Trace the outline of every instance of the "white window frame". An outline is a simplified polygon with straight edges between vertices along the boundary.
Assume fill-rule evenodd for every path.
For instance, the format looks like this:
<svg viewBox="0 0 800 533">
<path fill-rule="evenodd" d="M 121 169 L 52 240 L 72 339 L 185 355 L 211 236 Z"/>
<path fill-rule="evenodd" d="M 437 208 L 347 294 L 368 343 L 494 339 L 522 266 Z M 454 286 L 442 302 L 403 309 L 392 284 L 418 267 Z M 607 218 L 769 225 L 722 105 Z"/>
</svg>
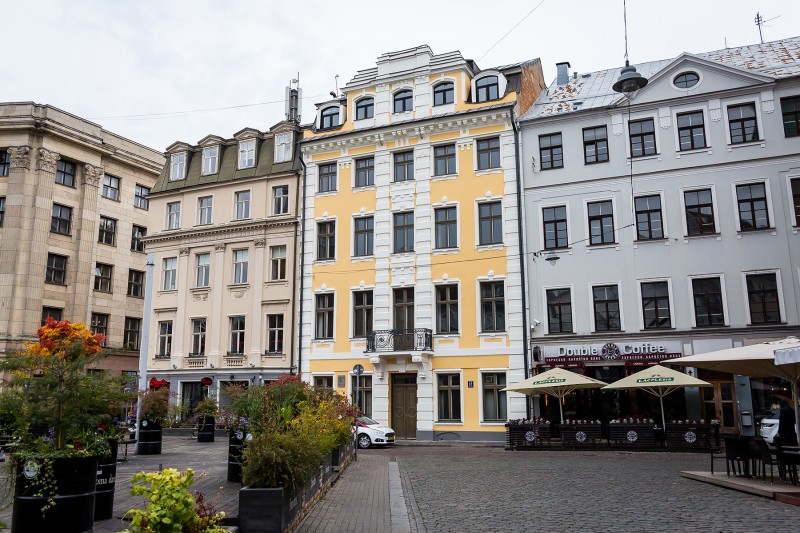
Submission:
<svg viewBox="0 0 800 533">
<path fill-rule="evenodd" d="M 623 114 L 623 122 L 626 156 L 629 166 L 631 159 L 638 161 L 654 158 L 660 158 L 662 155 L 662 149 L 660 135 L 660 122 L 657 109 L 656 111 L 633 114 L 629 116 Z M 654 132 L 656 147 L 656 153 L 651 155 L 642 155 L 632 159 L 631 152 L 629 123 L 648 119 L 652 119 L 654 124 Z"/>
<path fill-rule="evenodd" d="M 608 247 L 616 247 L 620 246 L 619 232 L 620 230 L 618 219 L 619 212 L 616 198 L 612 196 L 601 196 L 599 197 L 587 198 L 583 199 L 583 206 L 584 228 L 585 232 L 587 249 L 594 249 Z M 604 202 L 607 201 L 612 201 L 612 219 L 614 227 L 614 241 L 610 243 L 591 244 L 591 233 L 588 209 L 588 204 Z"/>
<path fill-rule="evenodd" d="M 719 219 L 719 205 L 717 199 L 715 184 L 699 184 L 688 187 L 681 187 L 679 190 L 679 198 L 681 209 L 681 219 L 684 239 L 703 237 L 719 237 L 720 232 Z M 695 191 L 704 190 L 710 189 L 712 197 L 712 204 L 714 211 L 714 217 L 715 233 L 711 235 L 701 235 L 689 236 L 686 215 L 685 193 Z M 738 210 L 735 218 L 738 220 Z"/>
<path fill-rule="evenodd" d="M 202 335 L 205 346 L 205 350 L 201 355 L 207 358 L 208 354 L 209 342 L 210 339 L 208 334 L 210 330 L 209 327 L 209 321 L 207 316 L 191 316 L 189 322 L 189 348 L 191 351 L 194 347 L 195 335 Z M 195 322 L 200 320 L 205 321 L 205 329 L 202 333 L 196 334 L 194 331 L 194 326 Z M 200 357 L 199 352 L 197 357 Z"/>
<path fill-rule="evenodd" d="M 232 345 L 233 333 L 231 319 L 240 317 L 244 318 L 244 329 L 236 331 L 241 331 L 244 338 L 243 344 L 245 345 L 243 352 L 234 354 L 231 356 L 238 357 L 246 357 L 247 355 L 246 346 L 248 333 L 247 332 L 248 322 L 249 322 L 247 313 L 231 313 L 227 315 L 228 324 L 227 327 L 228 333 L 227 333 L 225 353 L 226 354 L 230 353 L 231 343 Z"/>
<path fill-rule="evenodd" d="M 449 141 L 436 142 L 438 143 L 433 144 L 429 147 L 430 153 L 430 171 L 431 180 L 442 180 L 459 176 L 460 167 L 459 156 L 460 148 L 457 139 L 453 139 Z M 435 174 L 435 169 L 436 159 L 435 152 L 436 148 L 445 147 L 449 146 L 453 146 L 455 150 L 455 172 L 439 175 Z M 477 140 L 476 142 L 476 151 L 477 149 Z"/>
<path fill-rule="evenodd" d="M 774 213 L 769 179 L 765 178 L 757 178 L 734 181 L 730 184 L 732 193 L 732 197 L 734 209 L 734 215 L 737 232 L 742 233 L 757 233 L 761 231 L 775 231 Z M 764 183 L 767 206 L 768 221 L 769 227 L 753 230 L 743 232 L 741 228 L 741 223 L 739 209 L 739 204 L 737 192 L 737 186 L 742 185 L 763 184 Z M 788 198 L 790 204 L 792 204 L 791 210 L 794 211 L 793 201 L 791 195 Z"/>
<path fill-rule="evenodd" d="M 578 326 L 575 302 L 575 284 L 553 284 L 551 285 L 542 285 L 541 290 L 541 300 L 543 308 L 541 313 L 542 319 L 540 324 L 546 335 L 551 335 L 555 336 L 562 335 L 572 335 L 577 334 L 579 330 Z M 547 298 L 547 290 L 566 289 L 570 289 L 570 301 L 572 318 L 573 330 L 571 333 L 552 333 L 549 329 L 549 320 Z M 593 314 L 593 300 L 592 302 L 592 316 Z"/>
<path fill-rule="evenodd" d="M 459 90 L 463 87 L 463 83 L 461 83 L 455 78 L 447 76 L 444 76 L 430 81 L 430 100 L 431 114 L 434 115 L 452 112 L 455 110 L 455 104 L 460 101 L 459 96 Z M 453 84 L 454 93 L 453 96 L 453 102 L 439 105 L 435 105 L 434 91 L 437 86 L 443 83 L 448 83 L 448 82 Z"/>
<path fill-rule="evenodd" d="M 480 175 L 503 172 L 505 169 L 503 166 L 503 157 L 504 153 L 503 144 L 505 139 L 502 131 L 488 135 L 482 135 L 473 139 L 472 140 L 473 171 L 476 175 Z M 478 142 L 497 138 L 499 143 L 498 150 L 499 148 L 500 165 L 496 167 L 489 167 L 481 170 L 478 165 Z"/>
<path fill-rule="evenodd" d="M 462 244 L 461 228 L 461 206 L 460 202 L 447 200 L 447 202 L 442 202 L 431 204 L 431 232 L 432 236 L 431 241 L 431 249 L 434 255 L 454 254 L 459 252 Z M 436 210 L 444 208 L 450 208 L 455 206 L 456 212 L 456 246 L 449 248 L 436 248 Z"/>
<path fill-rule="evenodd" d="M 213 223 L 213 196 L 202 196 L 198 198 L 198 225 L 209 225 Z M 210 200 L 210 204 L 204 207 L 201 202 L 206 199 Z M 207 214 L 207 217 L 204 217 L 204 214 Z"/>
<path fill-rule="evenodd" d="M 417 102 L 417 94 L 413 86 L 409 85 L 405 85 L 394 88 L 391 92 L 389 100 L 390 114 L 395 116 L 406 115 L 412 113 L 415 109 Z M 395 112 L 395 96 L 399 93 L 405 91 L 411 91 L 412 95 L 412 105 L 410 110 L 403 111 L 399 112 Z"/>
<path fill-rule="evenodd" d="M 311 387 L 315 389 L 315 377 L 329 377 L 333 379 L 331 379 L 332 385 L 332 389 L 330 390 L 336 391 L 337 387 L 335 386 L 337 385 L 336 380 L 336 376 L 335 372 L 315 372 L 311 374 Z"/>
<path fill-rule="evenodd" d="M 362 122 L 370 120 L 374 120 L 375 116 L 375 109 L 376 105 L 375 100 L 375 93 L 365 93 L 353 99 L 353 122 Z M 357 118 L 357 114 L 358 104 L 362 101 L 368 99 L 372 99 L 373 113 L 372 117 L 367 117 L 361 119 Z"/>
<path fill-rule="evenodd" d="M 184 180 L 186 176 L 186 168 L 187 152 L 184 151 L 176 153 L 170 155 L 170 176 L 169 181 L 175 181 Z"/>
<path fill-rule="evenodd" d="M 350 287 L 349 296 L 348 323 L 348 336 L 350 341 L 361 342 L 366 341 L 366 335 L 363 337 L 354 337 L 355 312 L 354 308 L 355 292 L 364 292 L 371 291 L 373 296 L 373 331 L 375 326 L 375 285 L 363 286 L 358 286 Z"/>
<path fill-rule="evenodd" d="M 273 245 L 269 247 L 269 259 L 270 263 L 269 270 L 269 281 L 277 282 L 280 281 L 287 281 L 288 253 L 288 246 L 285 244 L 281 244 L 279 245 Z M 283 259 L 284 265 L 284 273 L 283 277 L 274 277 L 274 263 L 272 262 L 276 260 Z M 278 248 L 284 248 L 284 254 L 282 258 L 278 257 L 279 258 L 273 257 L 274 250 L 280 249 Z"/>
<path fill-rule="evenodd" d="M 162 259 L 162 269 L 163 273 L 162 282 L 162 291 L 173 291 L 177 290 L 177 277 L 178 257 L 167 257 Z"/>
<path fill-rule="evenodd" d="M 234 191 L 232 221 L 251 220 L 251 204 L 252 192 L 250 189 Z M 240 198 L 240 195 L 247 195 L 244 199 Z M 241 214 L 240 211 L 240 206 L 241 208 Z"/>
<path fill-rule="evenodd" d="M 232 250 L 232 281 L 232 285 L 245 285 L 249 283 L 249 248 L 246 248 Z"/>
<path fill-rule="evenodd" d="M 339 238 L 341 231 L 341 227 L 337 216 L 329 216 L 314 219 L 313 233 L 314 259 L 315 263 L 322 264 L 327 264 L 334 263 L 338 260 L 338 256 L 340 251 L 340 245 Z M 332 258 L 327 258 L 321 259 L 318 257 L 319 245 L 319 223 L 332 222 L 335 222 L 334 245 L 334 254 Z"/>
<path fill-rule="evenodd" d="M 101 194 L 102 197 L 108 199 L 119 202 L 121 193 L 121 178 L 110 174 L 105 174 L 103 177 L 102 193 Z M 110 191 L 110 194 L 106 195 L 106 190 Z"/>
<path fill-rule="evenodd" d="M 352 261 L 358 261 L 374 259 L 375 251 L 375 211 L 362 211 L 364 212 L 354 213 L 350 219 L 351 224 L 350 231 L 351 238 L 350 241 L 350 257 Z M 356 244 L 355 231 L 356 219 L 373 218 L 373 228 L 372 232 L 373 238 L 373 245 L 372 254 L 364 255 L 355 256 L 355 250 Z"/>
<path fill-rule="evenodd" d="M 746 280 L 748 275 L 775 274 L 778 297 L 779 308 L 782 321 L 778 324 L 783 324 L 787 323 L 787 318 L 785 306 L 785 300 L 781 273 L 781 269 L 762 269 L 743 271 L 741 273 L 741 281 L 744 301 L 743 309 L 745 310 L 744 323 L 748 326 L 754 326 L 751 322 L 751 314 L 749 304 L 749 297 Z M 758 324 L 755 326 L 762 326 L 762 324 Z"/>
<path fill-rule="evenodd" d="M 588 282 L 588 307 L 590 330 L 593 334 L 621 333 L 626 331 L 625 327 L 626 325 L 624 313 L 624 303 L 622 289 L 622 280 L 607 280 L 609 281 Z M 594 309 L 593 288 L 600 286 L 608 286 L 613 285 L 617 286 L 620 318 L 620 331 L 597 331 L 594 314 Z"/>
<path fill-rule="evenodd" d="M 242 169 L 251 168 L 256 166 L 256 138 L 252 138 L 248 139 L 240 140 L 238 147 L 238 169 Z"/>
<path fill-rule="evenodd" d="M 264 312 L 264 354 L 274 355 L 285 354 L 286 352 L 287 326 L 286 313 L 282 312 L 270 312 L 268 310 Z M 281 328 L 282 336 L 282 350 L 279 352 L 275 352 L 269 351 L 270 332 L 269 319 L 270 316 L 283 316 L 283 323 Z"/>
<path fill-rule="evenodd" d="M 664 190 L 657 190 L 659 191 L 641 192 L 636 192 L 633 201 L 634 201 L 633 210 L 634 217 L 633 224 L 635 238 L 634 241 L 635 244 L 645 243 L 653 241 L 661 242 L 669 237 L 667 222 L 667 213 Z M 660 196 L 662 231 L 663 235 L 661 239 L 643 240 L 638 240 L 638 221 L 636 216 L 637 212 L 636 213 L 635 199 L 648 196 Z M 569 232 L 569 222 L 568 224 L 568 234 Z"/>
<path fill-rule="evenodd" d="M 486 421 L 485 416 L 483 402 L 483 390 L 484 386 L 483 381 L 483 374 L 489 374 L 504 373 L 506 376 L 506 388 L 509 384 L 509 377 L 510 369 L 506 368 L 478 368 L 478 395 L 479 417 L 479 426 L 503 426 L 508 421 L 497 420 L 499 421 Z M 506 397 L 506 414 L 509 415 L 509 397 L 507 392 Z"/>
<path fill-rule="evenodd" d="M 341 104 L 331 104 L 329 105 L 324 105 L 319 108 L 316 119 L 316 123 L 315 125 L 317 130 L 325 131 L 331 129 L 338 127 L 343 124 L 343 110 Z M 337 123 L 323 129 L 322 128 L 322 115 L 323 111 L 327 110 L 335 107 L 338 111 L 338 121 Z"/>
<path fill-rule="evenodd" d="M 671 108 L 671 119 L 674 126 L 673 136 L 676 155 L 679 157 L 688 154 L 712 151 L 712 145 L 711 130 L 710 126 L 711 122 L 707 103 L 699 105 L 689 105 L 676 108 Z M 678 128 L 678 115 L 691 113 L 701 111 L 703 115 L 703 119 L 704 133 L 706 144 L 705 148 L 696 148 L 683 151 L 680 147 L 680 138 Z M 673 75 L 672 79 L 676 78 Z M 684 89 L 678 89 L 684 91 Z"/>
<path fill-rule="evenodd" d="M 215 174 L 218 172 L 219 164 L 219 159 L 220 145 L 206 146 L 202 150 L 202 174 L 203 176 Z"/>
<path fill-rule="evenodd" d="M 195 254 L 195 268 L 196 272 L 195 279 L 195 288 L 206 288 L 210 287 L 211 253 L 209 252 L 203 252 Z M 201 277 L 201 270 L 205 270 L 205 283 L 200 285 Z M 208 262 L 204 265 L 200 264 L 200 257 L 208 257 Z"/>
<path fill-rule="evenodd" d="M 433 280 L 432 284 L 434 288 L 432 298 L 433 311 L 432 324 L 432 330 L 434 338 L 448 338 L 461 337 L 463 333 L 463 320 L 464 312 L 463 305 L 462 284 L 460 278 L 448 278 L 444 279 Z M 458 333 L 437 333 L 437 307 L 436 287 L 444 285 L 457 285 L 457 291 L 459 307 L 458 318 Z M 477 314 L 480 316 L 480 312 Z M 462 417 L 463 420 L 463 412 Z"/>
<path fill-rule="evenodd" d="M 677 329 L 676 322 L 677 317 L 675 316 L 674 306 L 673 283 L 670 277 L 657 277 L 653 278 L 642 278 L 636 280 L 638 312 L 639 322 L 639 330 L 643 332 L 651 332 L 668 331 Z M 670 315 L 670 328 L 654 328 L 646 329 L 644 326 L 644 313 L 642 295 L 642 283 L 658 283 L 661 282 L 666 282 L 668 286 L 669 309 Z M 592 312 L 594 311 L 592 301 Z"/>
<path fill-rule="evenodd" d="M 572 237 L 573 220 L 571 212 L 571 203 L 564 201 L 553 201 L 551 202 L 539 204 L 539 209 L 536 216 L 538 217 L 539 227 L 538 234 L 534 239 L 535 244 L 538 240 L 539 242 L 535 249 L 544 250 L 546 243 L 544 232 L 544 221 L 543 210 L 548 208 L 565 207 L 567 224 L 567 248 L 557 248 L 557 250 L 572 250 L 573 236 Z"/>
<path fill-rule="evenodd" d="M 170 202 L 166 204 L 167 225 L 167 230 L 176 230 L 181 228 L 181 201 L 175 202 Z M 175 210 L 171 209 L 176 206 Z"/>
<path fill-rule="evenodd" d="M 475 314 L 477 335 L 480 337 L 491 337 L 506 336 L 510 334 L 510 327 L 508 322 L 509 314 L 509 297 L 507 289 L 508 281 L 505 275 L 500 276 L 497 275 L 493 276 L 480 276 L 475 279 Z M 481 283 L 498 282 L 503 283 L 504 289 L 504 319 L 505 329 L 501 331 L 482 331 L 483 326 L 481 312 Z"/>
<path fill-rule="evenodd" d="M 293 132 L 284 132 L 282 133 L 277 133 L 274 138 L 275 157 L 274 162 L 276 163 L 289 162 L 292 158 L 292 146 Z"/>
<path fill-rule="evenodd" d="M 798 215 L 800 215 L 795 208 L 792 189 L 792 181 L 796 180 L 800 183 L 800 174 L 791 174 L 786 177 L 786 196 L 789 206 L 790 219 L 788 223 L 787 227 L 794 228 L 795 233 L 798 227 L 797 222 Z"/>
<path fill-rule="evenodd" d="M 276 216 L 281 215 L 289 214 L 289 196 L 290 188 L 288 184 L 284 184 L 280 185 L 276 185 L 272 187 L 272 214 Z M 286 196 L 277 196 L 276 193 L 279 188 L 286 188 Z M 275 208 L 278 206 L 278 200 L 280 197 L 282 199 L 281 206 L 285 206 L 285 209 L 280 210 L 280 211 Z"/>
<path fill-rule="evenodd" d="M 463 426 L 465 417 L 464 400 L 464 392 L 465 384 L 464 380 L 463 369 L 459 368 L 451 369 L 437 369 L 433 371 L 434 379 L 433 383 L 434 387 L 433 410 L 434 424 L 438 425 L 453 426 Z M 448 420 L 440 421 L 438 415 L 438 374 L 455 374 L 459 375 L 459 389 L 461 417 L 459 421 L 453 420 Z M 481 396 L 481 409 L 482 407 L 482 394 Z M 508 400 L 507 402 L 507 410 L 508 408 Z M 508 380 L 508 376 L 505 378 Z"/>
<path fill-rule="evenodd" d="M 313 315 L 311 334 L 311 339 L 313 343 L 336 343 L 337 325 L 337 314 L 336 310 L 337 300 L 337 291 L 333 289 L 319 289 L 313 291 L 312 307 Z M 316 316 L 317 310 L 316 303 L 318 295 L 326 295 L 329 294 L 333 295 L 333 326 L 332 337 L 320 339 L 316 337 Z"/>
<path fill-rule="evenodd" d="M 702 329 L 710 329 L 714 327 L 722 327 L 730 325 L 730 315 L 728 309 L 728 303 L 726 286 L 724 273 L 709 273 L 705 274 L 690 275 L 687 277 L 688 283 L 688 291 L 691 313 L 691 322 L 693 328 L 698 328 L 696 321 L 696 309 L 694 299 L 693 284 L 693 280 L 698 279 L 711 279 L 718 278 L 720 281 L 720 286 L 723 310 L 723 314 L 724 322 L 722 326 L 703 326 Z M 746 284 L 745 291 L 746 293 Z"/>
<path fill-rule="evenodd" d="M 500 250 L 505 248 L 508 237 L 505 227 L 506 220 L 505 205 L 503 196 L 493 196 L 480 198 L 475 200 L 474 211 L 474 241 L 475 249 L 480 251 L 493 250 Z M 480 206 L 484 204 L 499 203 L 500 204 L 501 220 L 502 241 L 500 243 L 480 244 Z"/>
<path fill-rule="evenodd" d="M 471 104 L 487 104 L 490 102 L 497 102 L 503 100 L 506 90 L 507 84 L 507 80 L 504 75 L 497 70 L 491 69 L 481 72 L 470 81 L 470 86 Z M 498 99 L 487 100 L 483 102 L 478 102 L 477 82 L 482 78 L 496 76 L 498 80 Z"/>
<path fill-rule="evenodd" d="M 756 95 L 732 99 L 723 101 L 721 105 L 726 138 L 728 152 L 740 146 L 752 146 L 764 143 L 765 139 L 763 127 L 763 117 L 760 97 Z M 728 108 L 744 104 L 753 104 L 755 108 L 758 135 L 759 139 L 755 141 L 750 141 L 742 143 L 732 144 L 731 141 L 730 126 L 728 114 Z"/>
</svg>

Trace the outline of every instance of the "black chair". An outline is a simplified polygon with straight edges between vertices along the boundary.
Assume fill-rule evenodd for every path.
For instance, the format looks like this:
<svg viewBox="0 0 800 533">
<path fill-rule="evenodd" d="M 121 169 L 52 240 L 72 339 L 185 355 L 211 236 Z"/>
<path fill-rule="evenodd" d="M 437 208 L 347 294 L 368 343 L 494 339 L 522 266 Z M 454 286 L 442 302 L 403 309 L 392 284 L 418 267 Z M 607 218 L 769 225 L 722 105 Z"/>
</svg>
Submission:
<svg viewBox="0 0 800 533">
<path fill-rule="evenodd" d="M 771 450 L 769 446 L 763 438 L 756 438 L 753 442 L 755 454 L 755 473 L 761 477 L 765 483 L 766 471 L 766 466 L 770 465 L 770 471 L 771 483 L 774 483 L 774 466 L 779 466 L 779 472 L 780 470 L 780 463 L 776 453 Z"/>
<path fill-rule="evenodd" d="M 726 455 L 724 448 L 720 447 L 713 447 L 710 449 L 711 469 L 711 475 L 714 476 L 714 461 L 717 460 L 726 459 L 726 471 L 728 467 Z M 728 477 L 730 474 L 728 470 Z"/>
<path fill-rule="evenodd" d="M 750 451 L 750 439 L 730 436 L 724 438 L 725 446 L 726 471 L 729 477 L 732 469 L 734 476 L 749 476 L 750 468 L 750 461 L 753 455 Z"/>
<path fill-rule="evenodd" d="M 786 476 L 793 485 L 798 485 L 798 463 L 800 463 L 800 456 L 796 453 L 789 453 L 781 447 L 780 442 L 775 442 L 777 454 L 776 453 L 779 464 L 779 473 L 781 478 L 785 480 Z"/>
</svg>

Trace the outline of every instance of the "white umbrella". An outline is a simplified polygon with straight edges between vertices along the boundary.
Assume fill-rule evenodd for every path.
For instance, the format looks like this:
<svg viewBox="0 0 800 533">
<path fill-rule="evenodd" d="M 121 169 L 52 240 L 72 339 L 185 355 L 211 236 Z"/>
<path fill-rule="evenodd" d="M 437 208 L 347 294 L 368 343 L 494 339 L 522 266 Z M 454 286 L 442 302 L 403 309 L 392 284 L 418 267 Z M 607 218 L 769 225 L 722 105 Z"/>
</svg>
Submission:
<svg viewBox="0 0 800 533">
<path fill-rule="evenodd" d="M 575 390 L 597 388 L 603 387 L 607 383 L 561 368 L 554 368 L 548 371 L 536 375 L 516 384 L 509 386 L 501 390 L 521 393 L 529 395 L 542 394 L 547 394 L 558 398 L 561 420 L 563 424 L 563 407 L 560 399 Z"/>
<path fill-rule="evenodd" d="M 685 387 L 700 387 L 711 386 L 711 384 L 675 370 L 658 365 L 655 365 L 624 378 L 604 387 L 604 390 L 611 389 L 639 389 L 659 397 L 662 417 L 662 428 L 665 429 L 665 418 L 663 402 L 663 397 L 678 389 Z"/>
</svg>

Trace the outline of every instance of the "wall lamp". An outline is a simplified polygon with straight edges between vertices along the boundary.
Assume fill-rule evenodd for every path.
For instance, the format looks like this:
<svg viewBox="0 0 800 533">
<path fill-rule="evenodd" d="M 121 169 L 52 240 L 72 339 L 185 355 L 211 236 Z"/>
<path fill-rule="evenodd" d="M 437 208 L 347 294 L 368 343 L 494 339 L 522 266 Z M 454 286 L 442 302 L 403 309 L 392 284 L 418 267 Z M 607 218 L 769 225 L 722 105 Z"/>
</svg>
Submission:
<svg viewBox="0 0 800 533">
<path fill-rule="evenodd" d="M 535 261 L 537 257 L 542 258 L 546 261 L 552 266 L 554 266 L 556 262 L 560 259 L 557 253 L 553 250 L 541 250 L 532 253 L 534 261 Z"/>
</svg>

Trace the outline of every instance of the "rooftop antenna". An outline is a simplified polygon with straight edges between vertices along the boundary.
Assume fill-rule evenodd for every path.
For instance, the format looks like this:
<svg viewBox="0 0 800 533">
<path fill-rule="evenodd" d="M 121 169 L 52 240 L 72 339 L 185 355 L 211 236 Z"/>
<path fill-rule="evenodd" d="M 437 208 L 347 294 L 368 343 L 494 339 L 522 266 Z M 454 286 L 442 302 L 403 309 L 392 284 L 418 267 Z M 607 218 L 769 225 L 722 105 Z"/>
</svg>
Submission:
<svg viewBox="0 0 800 533">
<path fill-rule="evenodd" d="M 335 76 L 335 84 L 336 90 L 329 93 L 332 97 L 337 98 L 338 98 L 339 94 L 338 81 L 339 76 L 337 73 Z"/>
<path fill-rule="evenodd" d="M 780 17 L 779 15 L 770 19 L 763 19 L 763 18 L 758 11 L 754 20 L 754 21 L 758 28 L 759 29 L 760 43 L 764 45 L 764 41 L 762 31 L 762 27 L 765 23 L 776 19 Z"/>
<path fill-rule="evenodd" d="M 299 86 L 299 71 L 297 77 L 290 80 L 289 84 L 286 88 L 285 107 L 286 120 L 294 122 L 299 124 L 300 120 L 300 108 L 302 96 L 302 90 Z"/>
</svg>

